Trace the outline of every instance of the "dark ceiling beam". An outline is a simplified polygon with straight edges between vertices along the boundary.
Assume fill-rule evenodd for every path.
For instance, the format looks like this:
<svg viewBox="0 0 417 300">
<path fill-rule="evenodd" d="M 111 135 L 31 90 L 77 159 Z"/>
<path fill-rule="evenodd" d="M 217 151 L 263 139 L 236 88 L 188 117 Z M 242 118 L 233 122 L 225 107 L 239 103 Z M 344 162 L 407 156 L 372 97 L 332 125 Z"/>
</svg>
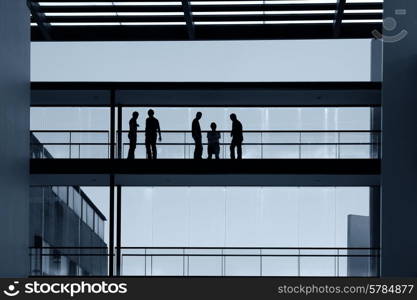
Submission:
<svg viewBox="0 0 417 300">
<path fill-rule="evenodd" d="M 344 12 L 346 4 L 346 0 L 337 0 L 336 7 L 336 11 L 333 27 L 334 38 L 335 36 L 336 38 L 340 36 L 342 23 Z"/>
<path fill-rule="evenodd" d="M 198 32 L 198 40 L 246 40 L 269 39 L 328 39 L 333 38 L 333 24 L 276 24 L 272 25 L 199 25 Z M 188 40 L 187 31 L 186 26 L 172 26 L 158 25 L 156 26 L 63 26 L 54 27 L 53 32 L 53 37 L 55 41 L 158 41 L 165 40 L 169 41 Z M 382 23 L 351 23 L 343 25 L 343 29 L 338 38 L 373 38 L 372 33 L 373 30 L 382 30 Z M 32 26 L 32 41 L 45 41 L 39 30 L 38 26 Z"/>
<path fill-rule="evenodd" d="M 203 21 L 249 21 L 292 21 L 297 20 L 301 21 L 318 20 L 328 20 L 330 21 L 334 19 L 334 14 L 317 14 L 283 15 L 285 14 L 277 15 L 264 15 L 260 14 L 258 15 L 219 15 L 197 16 L 192 17 L 194 22 Z M 55 23 L 64 22 L 68 23 L 79 22 L 182 22 L 185 18 L 182 16 L 123 16 L 117 15 L 119 16 L 89 17 L 90 16 L 82 17 L 61 16 L 55 17 L 48 17 L 48 21 Z M 375 19 L 377 20 L 382 19 L 382 14 L 349 14 L 343 19 Z"/>
<path fill-rule="evenodd" d="M 303 10 L 307 11 L 312 10 L 335 10 L 335 4 L 328 3 L 320 4 L 298 4 L 243 4 L 238 6 L 234 5 L 195 5 L 191 8 L 193 12 L 204 12 L 227 11 L 251 11 L 286 11 Z M 83 6 L 42 6 L 43 12 L 69 12 L 114 12 L 114 7 L 107 5 L 97 5 L 91 6 L 85 5 Z M 121 6 L 117 6 L 117 12 L 182 12 L 182 5 L 166 5 L 162 6 L 158 5 L 141 6 L 129 5 L 125 5 Z M 360 9 L 383 9 L 382 3 L 346 3 L 345 9 L 353 10 Z"/>
<path fill-rule="evenodd" d="M 34 2 L 35 1 L 27 0 L 27 5 L 30 10 L 33 20 L 37 23 L 39 30 L 41 33 L 44 39 L 48 41 L 52 40 L 51 32 L 51 28 L 50 24 L 47 20 L 45 14 L 43 13 L 41 8 L 39 4 Z"/>
<path fill-rule="evenodd" d="M 192 14 L 190 1 L 186 0 L 182 0 L 182 5 L 186 22 L 186 23 L 188 34 L 189 39 L 191 40 L 195 39 L 195 28 Z"/>
</svg>

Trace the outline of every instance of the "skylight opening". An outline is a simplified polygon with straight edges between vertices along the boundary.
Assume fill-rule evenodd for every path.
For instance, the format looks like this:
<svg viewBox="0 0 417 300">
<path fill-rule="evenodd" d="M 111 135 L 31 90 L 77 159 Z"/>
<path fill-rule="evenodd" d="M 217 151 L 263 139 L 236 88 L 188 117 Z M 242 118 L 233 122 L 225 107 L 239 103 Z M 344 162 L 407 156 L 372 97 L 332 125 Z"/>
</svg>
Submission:
<svg viewBox="0 0 417 300">
<path fill-rule="evenodd" d="M 109 16 L 184 16 L 183 12 L 81 12 L 61 13 L 57 13 L 53 12 L 55 13 L 45 13 L 45 16 L 50 17 L 97 17 L 104 16 L 102 17 Z"/>
<path fill-rule="evenodd" d="M 121 2 L 113 1 L 111 2 L 39 2 L 39 6 L 52 7 L 81 6 L 180 6 L 183 4 L 179 1 L 174 1 L 150 2 L 152 1 L 143 2 L 139 1 L 135 2 Z"/>
<path fill-rule="evenodd" d="M 121 22 L 120 24 L 123 26 L 172 26 L 170 25 L 175 26 L 182 25 L 180 26 L 186 25 L 186 22 Z"/>
</svg>

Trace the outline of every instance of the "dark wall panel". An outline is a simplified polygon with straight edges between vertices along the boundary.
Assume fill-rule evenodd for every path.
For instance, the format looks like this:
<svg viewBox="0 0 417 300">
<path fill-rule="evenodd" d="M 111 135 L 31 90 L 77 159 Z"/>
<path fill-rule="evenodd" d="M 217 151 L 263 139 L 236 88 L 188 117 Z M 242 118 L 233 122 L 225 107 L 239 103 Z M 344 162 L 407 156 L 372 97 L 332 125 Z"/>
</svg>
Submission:
<svg viewBox="0 0 417 300">
<path fill-rule="evenodd" d="M 29 265 L 28 247 L 29 225 L 29 201 L 29 118 L 30 96 L 30 19 L 25 0 L 0 0 L 0 136 L 2 141 L 0 145 L 0 225 L 1 229 L 0 242 L 0 277 L 19 277 L 28 275 Z"/>
</svg>

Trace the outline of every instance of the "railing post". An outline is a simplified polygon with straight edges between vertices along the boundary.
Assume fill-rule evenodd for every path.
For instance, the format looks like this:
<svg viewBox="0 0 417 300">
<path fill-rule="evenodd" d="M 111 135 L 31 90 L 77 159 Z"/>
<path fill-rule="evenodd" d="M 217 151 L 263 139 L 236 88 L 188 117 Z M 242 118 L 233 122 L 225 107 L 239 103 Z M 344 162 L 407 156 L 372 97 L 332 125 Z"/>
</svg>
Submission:
<svg viewBox="0 0 417 300">
<path fill-rule="evenodd" d="M 224 263 L 225 265 L 224 256 L 224 249 L 221 249 L 221 276 L 225 276 L 225 275 L 224 268 L 225 270 Z"/>
<path fill-rule="evenodd" d="M 261 159 L 263 159 L 263 133 L 261 130 Z"/>
<path fill-rule="evenodd" d="M 186 145 L 187 147 L 186 142 L 186 131 L 184 131 L 184 159 L 186 159 Z M 191 156 L 191 153 L 190 154 Z"/>
<path fill-rule="evenodd" d="M 72 156 L 72 152 L 71 154 L 72 146 L 72 133 L 70 130 L 69 135 L 69 157 L 71 160 Z"/>
<path fill-rule="evenodd" d="M 144 275 L 146 278 L 147 274 L 147 248 L 144 248 Z"/>
<path fill-rule="evenodd" d="M 185 248 L 183 248 L 183 278 L 185 275 Z"/>
<path fill-rule="evenodd" d="M 298 250 L 298 277 L 302 276 L 301 275 L 301 269 L 300 262 L 301 256 L 300 258 L 301 252 L 300 247 Z"/>
<path fill-rule="evenodd" d="M 264 276 L 263 275 L 263 271 L 262 266 L 263 268 L 262 263 L 263 263 L 262 256 L 262 249 L 259 249 L 260 253 L 260 277 Z"/>
<path fill-rule="evenodd" d="M 341 139 L 340 138 L 341 134 L 339 130 L 338 135 L 338 139 L 337 152 L 336 150 L 337 154 L 337 159 L 340 159 L 340 151 L 341 153 L 340 149 L 341 143 L 340 145 L 341 141 L 340 143 Z"/>
<path fill-rule="evenodd" d="M 337 272 L 336 273 L 336 277 L 340 277 L 339 270 L 339 265 L 340 253 L 338 248 L 337 251 L 337 263 L 336 268 Z"/>
</svg>

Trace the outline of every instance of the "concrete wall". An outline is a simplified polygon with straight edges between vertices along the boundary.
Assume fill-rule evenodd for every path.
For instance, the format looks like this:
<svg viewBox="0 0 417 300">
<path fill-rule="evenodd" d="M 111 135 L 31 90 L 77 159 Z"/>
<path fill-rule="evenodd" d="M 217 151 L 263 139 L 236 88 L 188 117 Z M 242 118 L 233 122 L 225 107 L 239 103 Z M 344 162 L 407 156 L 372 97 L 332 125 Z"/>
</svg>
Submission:
<svg viewBox="0 0 417 300">
<path fill-rule="evenodd" d="M 17 277 L 26 276 L 29 268 L 28 245 L 28 225 L 29 153 L 29 122 L 30 88 L 29 84 L 30 78 L 30 35 L 29 14 L 25 0 L 0 0 L 0 135 L 1 139 L 0 146 L 0 227 L 0 277 Z"/>
<path fill-rule="evenodd" d="M 384 54 L 382 116 L 383 135 L 382 140 L 383 144 L 382 177 L 382 211 L 381 215 L 382 227 L 381 240 L 382 244 L 381 275 L 385 277 L 390 276 L 417 276 L 417 130 L 417 23 L 415 13 L 417 9 L 417 0 L 384 0 L 384 18 L 392 17 L 398 22 L 396 30 L 385 30 Z M 399 41 L 389 43 L 393 36 L 401 32 L 401 30 L 407 30 L 408 34 L 405 38 Z M 395 14 L 395 9 L 407 9 L 407 15 Z"/>
</svg>

